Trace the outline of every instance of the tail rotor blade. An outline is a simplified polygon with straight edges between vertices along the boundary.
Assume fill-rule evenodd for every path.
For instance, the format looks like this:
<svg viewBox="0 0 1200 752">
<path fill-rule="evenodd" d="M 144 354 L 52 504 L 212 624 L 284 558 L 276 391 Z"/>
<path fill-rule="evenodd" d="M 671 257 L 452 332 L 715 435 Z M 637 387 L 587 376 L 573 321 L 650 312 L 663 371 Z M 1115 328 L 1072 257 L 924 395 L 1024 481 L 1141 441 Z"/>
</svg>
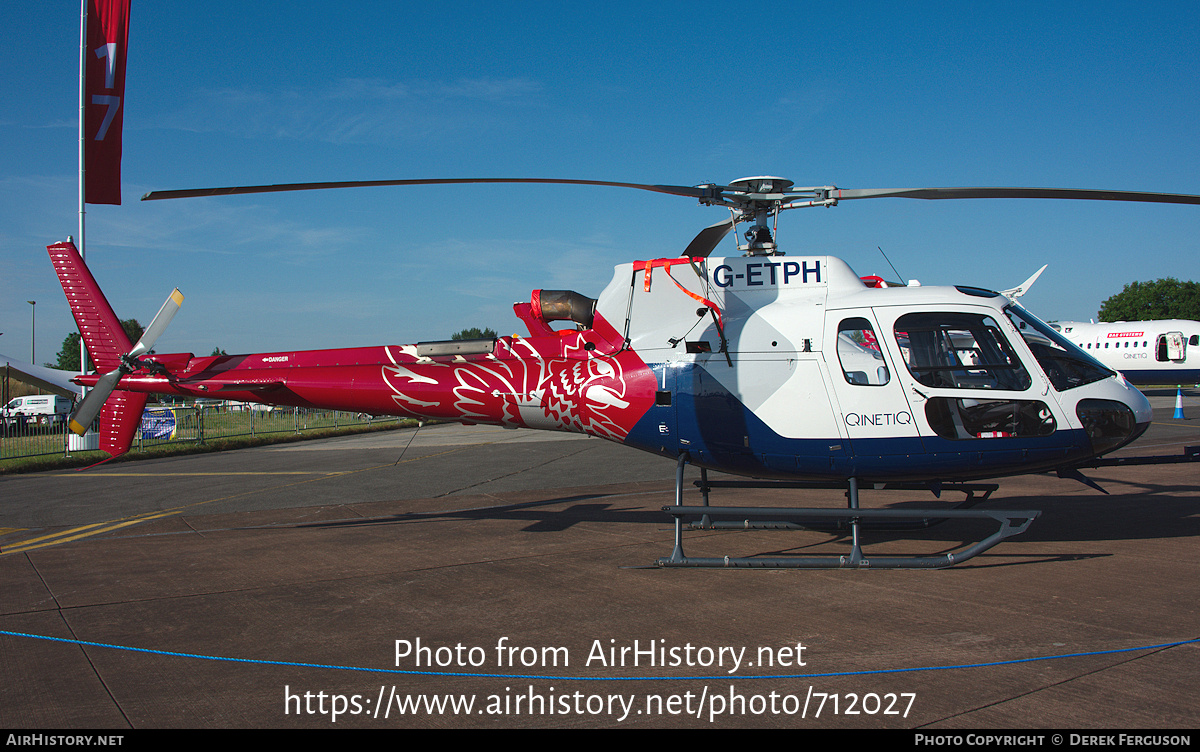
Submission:
<svg viewBox="0 0 1200 752">
<path fill-rule="evenodd" d="M 121 377 L 135 370 L 138 366 L 134 359 L 149 352 L 158 338 L 168 325 L 181 306 L 184 297 L 176 287 L 172 292 L 132 350 L 122 357 L 122 363 L 118 368 L 103 375 L 87 394 L 70 419 L 69 426 L 70 430 L 78 435 L 83 435 L 100 413 L 106 401 L 115 389 Z"/>
<path fill-rule="evenodd" d="M 175 288 L 158 312 L 135 346 L 130 352 L 128 356 L 136 358 L 149 352 L 158 338 L 162 333 L 180 308 L 184 297 L 179 290 Z"/>
<path fill-rule="evenodd" d="M 71 431 L 76 434 L 81 436 L 85 434 L 101 411 L 107 399 L 114 390 L 120 378 L 124 373 L 121 367 L 105 374 L 87 394 L 70 418 L 68 424 Z"/>
</svg>

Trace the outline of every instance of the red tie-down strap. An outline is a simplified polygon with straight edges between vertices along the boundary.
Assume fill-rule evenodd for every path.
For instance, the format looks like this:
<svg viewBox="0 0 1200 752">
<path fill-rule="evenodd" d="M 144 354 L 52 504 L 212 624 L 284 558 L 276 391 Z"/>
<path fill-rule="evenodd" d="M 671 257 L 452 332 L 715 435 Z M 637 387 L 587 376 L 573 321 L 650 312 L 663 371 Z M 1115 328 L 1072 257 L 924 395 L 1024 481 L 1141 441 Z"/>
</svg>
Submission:
<svg viewBox="0 0 1200 752">
<path fill-rule="evenodd" d="M 679 263 L 693 264 L 693 260 L 685 257 L 681 258 L 665 258 L 646 261 L 635 261 L 633 267 L 635 271 L 644 270 L 644 291 L 649 292 L 651 288 L 652 269 L 656 267 L 664 268 L 668 276 L 675 285 L 688 296 L 701 303 L 712 311 L 716 318 L 718 327 L 723 333 L 723 320 L 720 308 L 713 302 L 689 290 L 680 284 L 670 273 L 672 265 Z"/>
</svg>

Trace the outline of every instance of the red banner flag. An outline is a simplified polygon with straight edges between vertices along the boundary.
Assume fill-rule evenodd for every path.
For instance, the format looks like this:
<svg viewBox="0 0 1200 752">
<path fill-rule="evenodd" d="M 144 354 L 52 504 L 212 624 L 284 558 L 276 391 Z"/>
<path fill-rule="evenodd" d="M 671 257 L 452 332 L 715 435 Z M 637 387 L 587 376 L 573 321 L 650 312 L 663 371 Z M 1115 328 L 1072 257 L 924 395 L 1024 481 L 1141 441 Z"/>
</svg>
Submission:
<svg viewBox="0 0 1200 752">
<path fill-rule="evenodd" d="M 85 111 L 84 120 L 85 202 L 95 204 L 121 204 L 120 175 L 127 43 L 130 0 L 87 0 L 87 28 L 85 56 Z"/>
</svg>

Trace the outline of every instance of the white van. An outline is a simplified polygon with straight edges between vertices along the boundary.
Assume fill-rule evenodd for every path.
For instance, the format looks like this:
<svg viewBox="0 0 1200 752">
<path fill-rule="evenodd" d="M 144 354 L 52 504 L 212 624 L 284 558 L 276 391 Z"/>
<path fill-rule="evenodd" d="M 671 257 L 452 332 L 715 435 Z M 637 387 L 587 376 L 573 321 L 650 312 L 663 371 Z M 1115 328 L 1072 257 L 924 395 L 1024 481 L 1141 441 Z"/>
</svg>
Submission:
<svg viewBox="0 0 1200 752">
<path fill-rule="evenodd" d="M 73 404 L 71 399 L 56 395 L 29 395 L 13 398 L 3 409 L 3 419 L 6 424 L 19 423 L 24 415 L 24 421 L 30 423 L 52 423 L 65 421 L 71 411 Z"/>
</svg>

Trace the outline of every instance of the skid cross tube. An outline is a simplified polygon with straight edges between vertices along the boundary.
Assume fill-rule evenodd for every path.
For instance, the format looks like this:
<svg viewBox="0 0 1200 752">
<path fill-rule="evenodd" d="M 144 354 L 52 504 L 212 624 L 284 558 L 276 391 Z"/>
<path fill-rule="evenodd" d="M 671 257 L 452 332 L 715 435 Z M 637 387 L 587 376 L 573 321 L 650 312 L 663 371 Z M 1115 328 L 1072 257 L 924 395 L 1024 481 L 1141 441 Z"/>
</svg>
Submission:
<svg viewBox="0 0 1200 752">
<path fill-rule="evenodd" d="M 675 504 L 661 508 L 675 519 L 674 549 L 670 557 L 660 559 L 656 562 L 659 567 L 754 568 L 945 568 L 965 561 L 992 547 L 1004 539 L 1024 532 L 1041 511 L 982 510 L 960 508 L 974 500 L 973 491 L 983 491 L 986 498 L 995 488 L 993 484 L 978 486 L 947 486 L 968 493 L 968 500 L 955 509 L 864 509 L 859 506 L 859 486 L 857 478 L 850 478 L 847 484 L 847 509 L 752 507 L 717 507 L 708 505 L 707 488 L 719 486 L 717 482 L 709 482 L 703 468 L 701 484 L 705 503 L 701 506 L 684 506 L 682 499 L 683 471 L 689 457 L 683 452 L 678 459 L 676 473 Z M 815 529 L 832 524 L 850 529 L 852 538 L 850 555 L 798 556 L 688 557 L 683 553 L 682 536 L 684 518 L 702 518 L 700 526 L 711 529 Z M 928 556 L 863 556 L 859 535 L 860 527 L 872 522 L 877 524 L 916 523 L 916 527 L 927 527 L 949 519 L 991 519 L 998 525 L 997 530 L 982 540 L 947 553 Z M 713 522 L 711 518 L 734 518 L 737 522 Z M 776 485 L 765 483 L 732 481 L 730 485 L 743 484 Z M 830 487 L 819 483 L 814 487 Z"/>
<path fill-rule="evenodd" d="M 879 490 L 932 491 L 940 498 L 942 492 L 958 492 L 966 494 L 963 500 L 948 509 L 968 509 L 988 499 L 1000 486 L 994 483 L 956 483 L 935 484 L 904 482 L 886 482 L 867 485 L 859 484 L 860 488 Z M 848 498 L 850 493 L 846 483 L 837 483 L 813 481 L 735 480 L 709 480 L 706 468 L 701 468 L 701 478 L 692 483 L 702 492 L 703 506 L 709 506 L 709 491 L 715 488 L 761 488 L 772 489 L 845 490 Z M 740 520 L 736 521 L 712 521 L 706 513 L 698 523 L 689 523 L 688 529 L 780 529 L 829 531 L 849 529 L 845 520 L 832 521 L 816 519 L 802 524 L 797 522 Z M 947 520 L 945 515 L 934 514 L 932 509 L 929 515 L 916 514 L 906 519 L 873 521 L 863 525 L 864 529 L 911 530 L 930 528 Z"/>
</svg>

